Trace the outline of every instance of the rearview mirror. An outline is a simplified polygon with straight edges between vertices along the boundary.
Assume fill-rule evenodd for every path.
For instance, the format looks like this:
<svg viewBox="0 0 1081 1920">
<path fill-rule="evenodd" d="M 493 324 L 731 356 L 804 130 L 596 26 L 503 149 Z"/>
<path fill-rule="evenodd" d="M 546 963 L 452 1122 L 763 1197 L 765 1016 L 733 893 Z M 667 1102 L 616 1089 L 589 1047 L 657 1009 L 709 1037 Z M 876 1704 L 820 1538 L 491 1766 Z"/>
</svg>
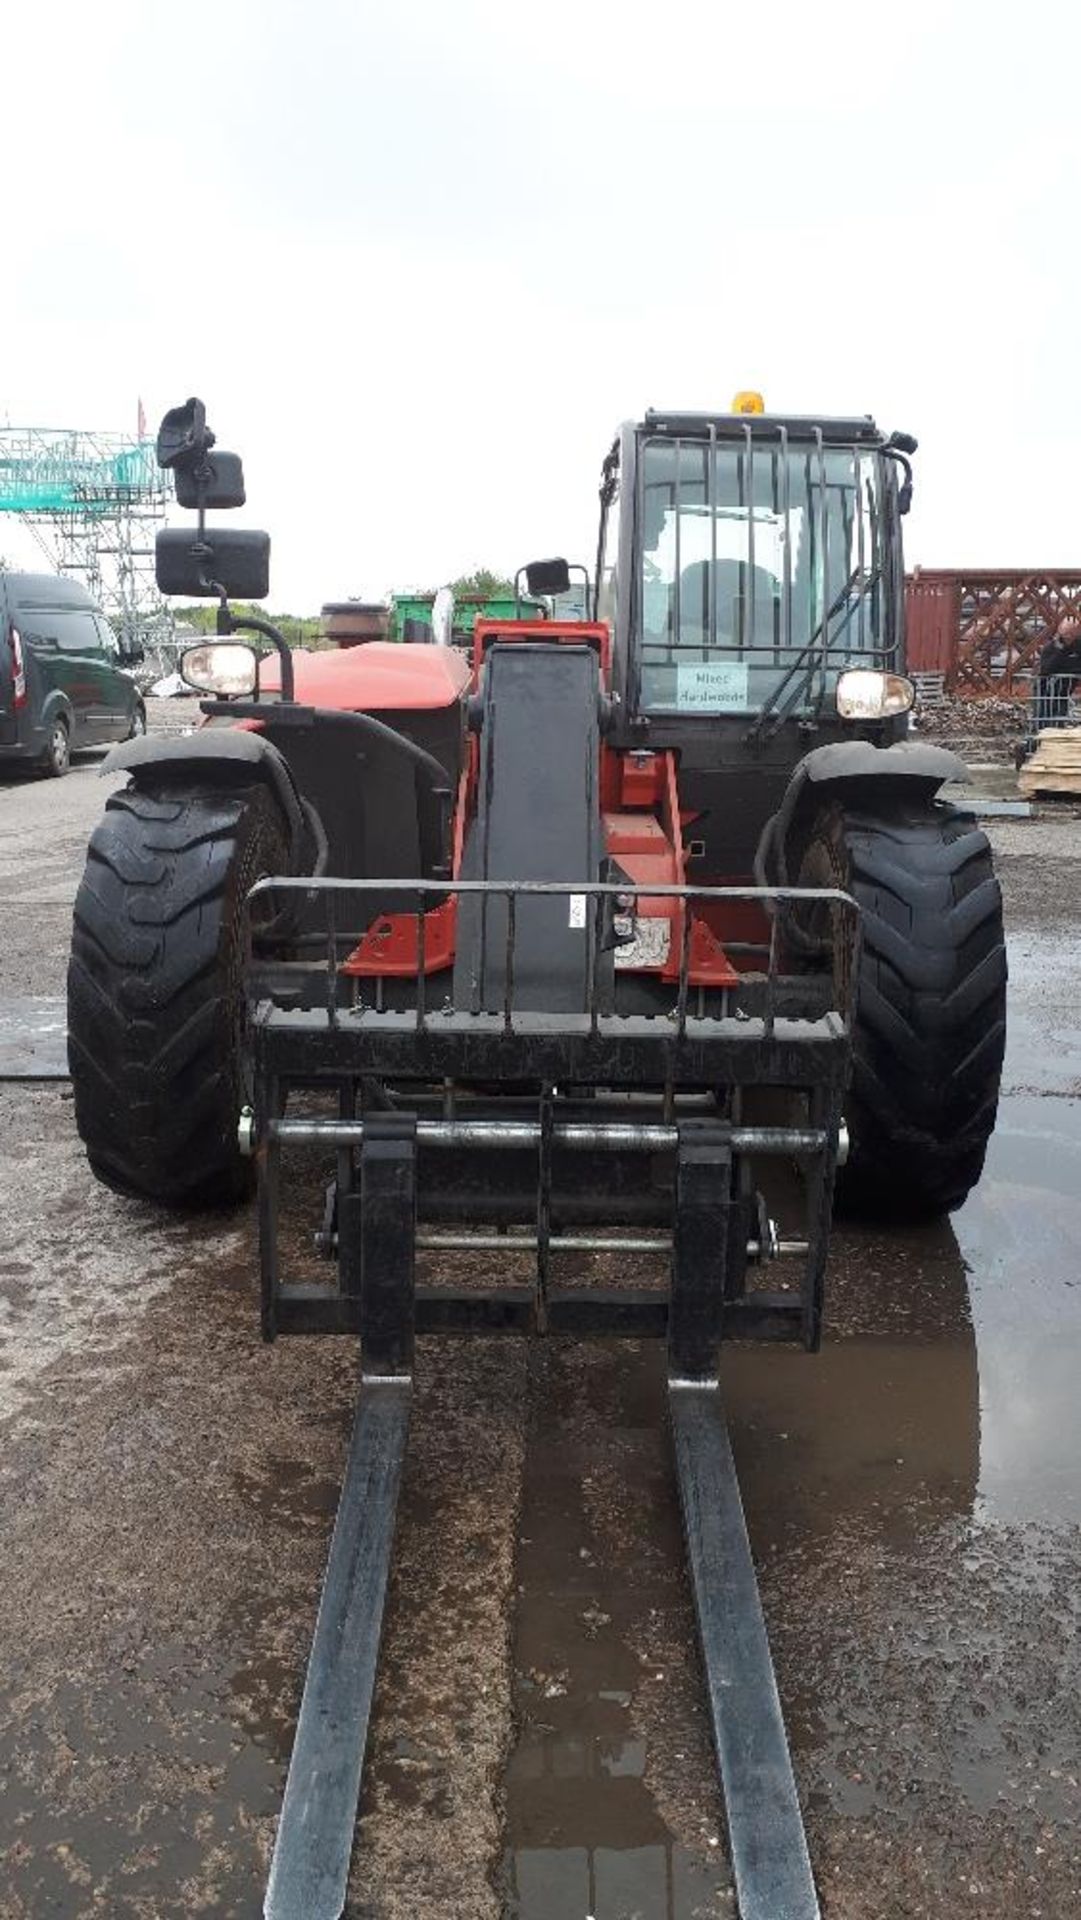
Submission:
<svg viewBox="0 0 1081 1920">
<path fill-rule="evenodd" d="M 215 451 L 207 454 L 199 467 L 175 466 L 175 488 L 177 502 L 181 507 L 195 509 L 229 509 L 244 506 L 246 499 L 242 462 L 239 455 L 223 451 Z"/>
<path fill-rule="evenodd" d="M 263 599 L 269 592 L 270 536 L 263 531 L 215 528 L 205 530 L 201 538 L 193 529 L 163 529 L 157 533 L 155 545 L 155 570 L 157 586 L 162 593 L 202 597 L 219 597 L 222 590 L 228 596 L 246 600 Z"/>
<path fill-rule="evenodd" d="M 180 659 L 180 674 L 187 684 L 200 691 L 221 695 L 243 695 L 252 693 L 257 685 L 258 656 L 250 646 L 236 641 L 215 641 L 185 650 Z"/>
<path fill-rule="evenodd" d="M 528 592 L 532 595 L 556 597 L 568 591 L 570 584 L 570 570 L 567 561 L 562 557 L 532 562 L 524 568 Z"/>
</svg>

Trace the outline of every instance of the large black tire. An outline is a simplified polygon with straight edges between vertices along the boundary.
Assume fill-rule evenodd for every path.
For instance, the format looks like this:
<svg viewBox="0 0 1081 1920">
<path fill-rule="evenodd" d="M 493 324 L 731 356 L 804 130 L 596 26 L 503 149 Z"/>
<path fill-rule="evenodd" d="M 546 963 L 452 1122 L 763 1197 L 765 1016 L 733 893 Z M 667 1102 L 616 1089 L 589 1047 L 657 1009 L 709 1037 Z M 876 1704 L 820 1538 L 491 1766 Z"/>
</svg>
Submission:
<svg viewBox="0 0 1081 1920">
<path fill-rule="evenodd" d="M 838 1176 L 838 1203 L 850 1211 L 891 1219 L 927 1217 L 959 1206 L 980 1176 L 996 1113 L 1005 1041 L 1006 964 L 1001 897 L 986 836 L 971 817 L 932 802 L 900 802 L 891 811 L 847 810 L 835 802 L 816 820 L 799 869 L 801 885 L 838 885 L 853 894 L 862 911 L 862 939 L 852 1077 L 845 1107 L 851 1142 L 848 1164 Z"/>
<path fill-rule="evenodd" d="M 237 1150 L 237 1121 L 249 1093 L 242 908 L 247 889 L 263 874 L 287 871 L 287 827 L 269 792 L 261 786 L 209 791 L 162 782 L 116 792 L 89 844 L 87 864 L 76 899 L 68 987 L 69 1054 L 77 1123 L 95 1174 L 116 1191 L 177 1207 L 234 1204 L 251 1191 L 253 1169 Z"/>
</svg>

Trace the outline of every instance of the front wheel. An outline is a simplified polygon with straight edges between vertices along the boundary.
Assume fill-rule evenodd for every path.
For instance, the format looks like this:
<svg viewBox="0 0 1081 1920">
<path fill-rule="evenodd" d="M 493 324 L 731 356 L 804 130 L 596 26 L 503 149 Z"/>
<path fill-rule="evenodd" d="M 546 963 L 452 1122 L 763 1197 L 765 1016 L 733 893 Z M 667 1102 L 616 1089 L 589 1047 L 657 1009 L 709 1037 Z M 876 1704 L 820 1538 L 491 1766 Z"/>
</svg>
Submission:
<svg viewBox="0 0 1081 1920">
<path fill-rule="evenodd" d="M 287 871 L 288 829 L 265 787 L 196 790 L 163 781 L 114 793 L 89 845 L 86 869 L 76 898 L 68 986 L 69 1059 L 78 1128 L 97 1177 L 119 1192 L 177 1207 L 235 1203 L 249 1193 L 253 1178 L 251 1163 L 240 1155 L 236 1137 L 240 1108 L 251 1098 L 244 974 L 244 901 L 260 876 Z"/>
<path fill-rule="evenodd" d="M 893 1218 L 929 1216 L 958 1207 L 979 1178 L 996 1115 L 1005 1040 L 1006 961 L 1001 897 L 987 837 L 970 816 L 931 802 L 902 802 L 889 811 L 849 810 L 834 802 L 817 818 L 798 873 L 801 885 L 841 886 L 861 907 L 862 935 L 851 1081 L 846 1106 L 851 1142 L 849 1162 L 838 1177 L 838 1202 L 853 1211 Z"/>
</svg>

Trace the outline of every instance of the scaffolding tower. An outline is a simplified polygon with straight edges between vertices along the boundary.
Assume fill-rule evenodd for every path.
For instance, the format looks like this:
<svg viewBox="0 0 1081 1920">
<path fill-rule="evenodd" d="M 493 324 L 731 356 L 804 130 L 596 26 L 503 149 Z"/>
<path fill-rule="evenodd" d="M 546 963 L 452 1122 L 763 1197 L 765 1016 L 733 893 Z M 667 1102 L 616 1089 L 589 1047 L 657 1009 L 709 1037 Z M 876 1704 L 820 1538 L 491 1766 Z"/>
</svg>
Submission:
<svg viewBox="0 0 1081 1920">
<path fill-rule="evenodd" d="M 0 513 L 11 513 L 27 526 L 55 569 L 81 580 L 127 640 L 137 640 L 161 661 L 169 655 L 173 618 L 155 583 L 153 534 L 165 518 L 171 493 L 169 476 L 157 466 L 154 441 L 114 433 L 64 429 L 0 427 Z"/>
</svg>

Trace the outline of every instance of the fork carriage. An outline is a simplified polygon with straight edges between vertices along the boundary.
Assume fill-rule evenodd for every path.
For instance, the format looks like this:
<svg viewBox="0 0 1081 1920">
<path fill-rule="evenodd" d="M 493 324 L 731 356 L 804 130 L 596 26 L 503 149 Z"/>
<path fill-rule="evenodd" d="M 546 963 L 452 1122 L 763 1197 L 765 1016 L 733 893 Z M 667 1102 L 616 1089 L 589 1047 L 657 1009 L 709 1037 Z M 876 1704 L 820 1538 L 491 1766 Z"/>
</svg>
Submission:
<svg viewBox="0 0 1081 1920">
<path fill-rule="evenodd" d="M 849 1067 L 857 908 L 841 893 L 726 888 L 678 890 L 686 930 L 666 1012 L 623 1010 L 617 948 L 604 949 L 605 922 L 628 897 L 625 885 L 465 882 L 428 885 L 412 917 L 418 948 L 425 944 L 425 921 L 463 897 L 477 903 L 475 960 L 456 972 L 469 1004 L 457 1006 L 443 975 L 428 976 L 414 1006 L 393 1006 L 396 978 L 343 976 L 340 956 L 355 940 L 334 925 L 371 926 L 379 903 L 410 897 L 405 885 L 327 880 L 260 881 L 251 901 L 288 920 L 291 901 L 307 916 L 306 945 L 325 948 L 324 959 L 275 963 L 261 944 L 250 977 L 255 1104 L 242 1129 L 259 1162 L 264 1331 L 360 1331 L 366 1144 L 380 1137 L 400 1137 L 410 1166 L 412 1244 L 422 1250 L 535 1255 L 533 1285 L 422 1289 L 413 1300 L 417 1329 L 663 1333 L 668 1307 L 656 1289 L 566 1287 L 559 1280 L 560 1255 L 589 1253 L 673 1255 L 690 1165 L 716 1161 L 711 1190 L 723 1243 L 710 1258 L 719 1282 L 717 1336 L 819 1340 L 833 1178 L 842 1136 L 842 1101 Z M 337 1153 L 337 1169 L 318 1245 L 338 1260 L 338 1285 L 291 1285 L 280 1272 L 278 1221 L 283 1153 L 316 1146 Z M 580 1013 L 536 1012 L 520 1005 L 515 963 L 519 934 L 535 910 L 579 912 L 589 923 L 590 955 Z M 730 988 L 690 985 L 691 928 L 704 909 L 738 904 L 772 911 L 760 972 L 747 972 Z M 796 975 L 780 972 L 785 919 L 816 905 L 831 910 L 849 959 Z M 756 1164 L 769 1157 L 798 1162 L 803 1173 L 803 1233 L 782 1239 L 752 1178 Z M 792 1120 L 755 1123 L 746 1116 L 756 1092 L 784 1089 Z M 338 1117 L 287 1112 L 290 1095 L 335 1095 Z M 763 1286 L 777 1259 L 800 1264 L 797 1283 Z M 494 950 L 499 953 L 498 979 L 484 977 Z M 331 924 L 314 933 L 309 923 L 321 913 Z M 501 920 L 494 942 L 484 919 Z"/>
</svg>

